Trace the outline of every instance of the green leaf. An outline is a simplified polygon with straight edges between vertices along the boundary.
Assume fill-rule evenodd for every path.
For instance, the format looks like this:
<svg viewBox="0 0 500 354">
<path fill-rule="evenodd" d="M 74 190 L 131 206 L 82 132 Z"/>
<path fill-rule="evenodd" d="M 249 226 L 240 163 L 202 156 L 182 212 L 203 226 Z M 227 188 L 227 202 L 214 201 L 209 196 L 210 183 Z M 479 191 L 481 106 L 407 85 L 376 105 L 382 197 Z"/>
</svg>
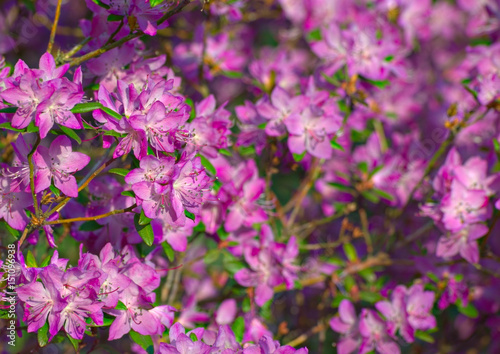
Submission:
<svg viewBox="0 0 500 354">
<path fill-rule="evenodd" d="M 7 108 L 0 109 L 0 113 L 15 113 L 17 111 L 17 107 L 5 107 Z"/>
<path fill-rule="evenodd" d="M 169 243 L 165 241 L 161 243 L 165 254 L 170 262 L 173 262 L 175 258 L 175 253 L 173 249 Z"/>
<path fill-rule="evenodd" d="M 262 130 L 266 128 L 267 124 L 267 122 L 263 123 L 262 123 L 257 126 L 258 129 L 262 129 Z"/>
<path fill-rule="evenodd" d="M 352 192 L 351 188 L 350 188 L 347 186 L 340 183 L 334 182 L 329 182 L 328 184 L 333 187 L 341 191 L 348 192 Z"/>
<path fill-rule="evenodd" d="M 138 333 L 132 330 L 129 333 L 131 339 L 145 350 L 150 346 L 153 346 L 153 342 L 150 336 L 146 336 Z"/>
<path fill-rule="evenodd" d="M 149 218 L 145 215 L 144 210 L 141 210 L 141 211 L 138 223 L 142 226 L 150 223 L 152 219 Z"/>
<path fill-rule="evenodd" d="M 94 3 L 106 9 L 107 9 L 111 8 L 100 0 L 92 0 Z"/>
<path fill-rule="evenodd" d="M 219 249 L 214 249 L 210 250 L 205 254 L 204 259 L 205 264 L 210 264 L 214 263 L 218 260 L 221 253 Z"/>
<path fill-rule="evenodd" d="M 95 322 L 89 317 L 88 316 L 85 320 L 88 325 L 92 327 L 105 327 L 110 326 L 113 322 L 115 318 L 116 317 L 111 316 L 107 314 L 104 314 L 103 319 L 103 323 L 100 325 L 95 324 Z"/>
<path fill-rule="evenodd" d="M 49 265 L 52 257 L 52 254 L 50 255 L 43 260 L 40 266 L 40 268 L 41 268 L 45 267 Z"/>
<path fill-rule="evenodd" d="M 123 15 L 119 15 L 111 14 L 107 17 L 107 21 L 110 22 L 115 22 L 123 20 L 124 16 Z"/>
<path fill-rule="evenodd" d="M 91 221 L 87 221 L 81 224 L 79 228 L 80 231 L 94 231 L 99 229 L 103 227 L 103 225 L 101 225 L 94 220 L 89 220 Z"/>
<path fill-rule="evenodd" d="M 354 261 L 359 258 L 358 257 L 355 247 L 350 243 L 344 243 L 343 245 L 343 249 L 346 256 L 350 261 Z"/>
<path fill-rule="evenodd" d="M 82 341 L 80 340 L 78 340 L 73 338 L 68 334 L 67 333 L 67 337 L 73 346 L 73 347 L 75 350 L 75 352 L 78 352 L 80 342 Z"/>
<path fill-rule="evenodd" d="M 147 245 L 150 246 L 153 244 L 154 240 L 154 235 L 152 227 L 150 223 L 149 223 L 145 225 L 141 225 L 139 222 L 140 218 L 140 214 L 135 214 L 134 219 L 135 226 L 138 233 Z"/>
<path fill-rule="evenodd" d="M 360 291 L 359 295 L 361 300 L 365 301 L 371 304 L 373 304 L 383 299 L 381 295 L 378 293 L 366 291 Z"/>
<path fill-rule="evenodd" d="M 69 137 L 76 141 L 79 145 L 80 144 L 83 142 L 75 131 L 69 128 L 62 125 L 59 126 L 59 127 L 64 134 Z"/>
<path fill-rule="evenodd" d="M 371 191 L 383 198 L 391 201 L 394 200 L 394 197 L 390 194 L 384 191 L 379 189 L 373 188 Z"/>
<path fill-rule="evenodd" d="M 103 111 L 109 115 L 119 120 L 122 119 L 122 115 L 116 112 L 109 108 L 102 106 L 101 109 Z"/>
<path fill-rule="evenodd" d="M 329 83 L 335 86 L 336 87 L 340 87 L 341 85 L 341 84 L 335 77 L 331 77 L 327 75 L 324 73 L 322 73 L 323 78 Z M 340 101 L 338 102 L 343 102 L 341 101 Z"/>
<path fill-rule="evenodd" d="M 226 250 L 223 253 L 223 261 L 224 269 L 233 275 L 241 269 L 246 267 L 245 266 L 239 259 L 238 259 Z"/>
<path fill-rule="evenodd" d="M 428 278 L 435 282 L 435 283 L 439 283 L 440 280 L 439 279 L 436 275 L 430 272 L 427 272 L 426 274 Z"/>
<path fill-rule="evenodd" d="M 119 175 L 125 177 L 130 171 L 126 169 L 122 168 L 112 168 L 107 172 Z"/>
<path fill-rule="evenodd" d="M 239 151 L 240 155 L 245 156 L 254 155 L 256 152 L 255 148 L 252 144 L 251 146 L 241 146 L 239 147 Z"/>
<path fill-rule="evenodd" d="M 61 196 L 60 195 L 60 192 L 55 186 L 51 184 L 50 187 L 49 187 L 53 194 L 57 197 Z"/>
<path fill-rule="evenodd" d="M 79 113 L 83 113 L 90 112 L 95 110 L 100 109 L 103 107 L 101 103 L 97 102 L 87 102 L 89 103 L 84 103 L 76 104 L 72 110 L 71 108 L 71 112 L 76 114 Z"/>
<path fill-rule="evenodd" d="M 371 191 L 362 191 L 361 194 L 364 198 L 371 202 L 375 204 L 379 203 L 380 199 L 379 198 L 376 194 Z"/>
<path fill-rule="evenodd" d="M 219 153 L 223 154 L 221 155 L 232 156 L 232 154 L 229 150 L 225 149 L 219 149 Z"/>
<path fill-rule="evenodd" d="M 332 148 L 338 150 L 345 151 L 343 147 L 338 143 L 334 140 L 337 138 L 335 138 L 330 141 Z"/>
<path fill-rule="evenodd" d="M 195 218 L 195 215 L 192 213 L 186 210 L 184 210 L 184 213 L 187 218 L 193 220 L 194 222 Z"/>
<path fill-rule="evenodd" d="M 307 40 L 310 41 L 319 41 L 322 39 L 322 35 L 320 30 L 321 29 L 317 28 L 307 34 Z"/>
<path fill-rule="evenodd" d="M 34 133 L 39 131 L 39 129 L 36 125 L 35 127 L 35 123 L 32 121 L 26 128 L 26 132 L 30 133 Z"/>
<path fill-rule="evenodd" d="M 190 336 L 191 341 L 193 342 L 197 342 L 198 340 L 198 339 L 195 333 L 191 333 Z"/>
<path fill-rule="evenodd" d="M 301 154 L 297 154 L 293 153 L 293 158 L 296 162 L 300 162 L 305 156 L 307 151 L 305 151 Z"/>
<path fill-rule="evenodd" d="M 115 131 L 105 131 L 103 134 L 103 135 L 112 136 L 118 137 L 122 137 L 122 134 Z"/>
<path fill-rule="evenodd" d="M 236 78 L 234 79 L 242 78 L 244 76 L 243 73 L 236 71 L 222 71 L 222 75 L 227 77 L 230 78 Z"/>
<path fill-rule="evenodd" d="M 473 318 L 477 318 L 478 316 L 478 311 L 476 307 L 473 304 L 469 302 L 469 303 L 466 307 L 458 306 L 458 311 L 468 317 Z"/>
<path fill-rule="evenodd" d="M 428 343 L 434 343 L 434 339 L 430 334 L 420 330 L 416 330 L 415 335 L 416 338 Z"/>
<path fill-rule="evenodd" d="M 358 167 L 360 171 L 366 174 L 368 174 L 368 166 L 367 162 L 363 161 L 358 164 Z"/>
<path fill-rule="evenodd" d="M 19 129 L 12 127 L 11 123 L 9 122 L 5 123 L 0 124 L 0 129 L 5 129 L 14 131 L 19 132 L 25 131 L 23 130 L 25 129 Z"/>
<path fill-rule="evenodd" d="M 150 3 L 151 7 L 154 7 L 160 4 L 166 0 L 151 0 Z"/>
<path fill-rule="evenodd" d="M 215 176 L 216 174 L 216 169 L 208 159 L 202 155 L 199 155 L 200 159 L 202 164 L 209 173 Z"/>
<path fill-rule="evenodd" d="M 232 331 L 235 335 L 236 341 L 240 343 L 243 339 L 243 335 L 245 330 L 245 322 L 243 317 L 239 316 L 233 323 L 231 326 Z"/>
<path fill-rule="evenodd" d="M 8 231 L 11 235 L 17 239 L 19 239 L 20 235 L 20 231 L 14 229 L 4 221 L 0 221 L 0 225 Z"/>
<path fill-rule="evenodd" d="M 26 259 L 26 265 L 31 268 L 38 268 L 38 266 L 35 258 L 31 251 L 32 250 L 28 250 L 27 256 Z"/>
<path fill-rule="evenodd" d="M 117 310 L 128 310 L 125 304 L 119 300 L 116 307 L 114 308 Z"/>
<path fill-rule="evenodd" d="M 48 344 L 48 331 L 49 327 L 48 322 L 44 322 L 46 323 L 37 331 L 37 337 L 38 343 L 40 347 L 43 347 Z"/>
<path fill-rule="evenodd" d="M 135 198 L 135 193 L 132 191 L 124 191 L 120 193 L 122 194 L 120 195 L 127 196 Z"/>
<path fill-rule="evenodd" d="M 375 80 L 372 80 L 362 76 L 360 76 L 360 79 L 371 84 L 372 85 L 377 87 L 381 89 L 383 89 L 390 85 L 390 81 L 388 80 L 379 81 Z"/>
</svg>

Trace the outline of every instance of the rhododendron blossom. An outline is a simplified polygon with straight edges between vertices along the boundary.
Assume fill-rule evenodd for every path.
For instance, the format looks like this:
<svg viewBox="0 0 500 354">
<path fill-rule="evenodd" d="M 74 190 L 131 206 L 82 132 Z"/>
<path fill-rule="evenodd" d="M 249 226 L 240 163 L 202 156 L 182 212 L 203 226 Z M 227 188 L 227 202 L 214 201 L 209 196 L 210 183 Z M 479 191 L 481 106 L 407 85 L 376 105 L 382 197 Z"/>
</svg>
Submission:
<svg viewBox="0 0 500 354">
<path fill-rule="evenodd" d="M 326 0 L 90 0 L 76 1 L 6 1 L 0 7 L 0 331 L 2 352 L 86 353 L 102 352 L 186 354 L 425 353 L 500 353 L 500 80 L 500 3 L 496 0 L 390 0 L 368 1 Z"/>
</svg>

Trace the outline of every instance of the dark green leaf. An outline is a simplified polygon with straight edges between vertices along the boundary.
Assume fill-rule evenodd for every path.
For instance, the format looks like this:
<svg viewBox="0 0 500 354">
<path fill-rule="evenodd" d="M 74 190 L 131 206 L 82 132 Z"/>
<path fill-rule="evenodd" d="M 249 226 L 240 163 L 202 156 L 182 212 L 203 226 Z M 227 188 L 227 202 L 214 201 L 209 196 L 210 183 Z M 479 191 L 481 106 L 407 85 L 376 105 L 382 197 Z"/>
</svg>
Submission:
<svg viewBox="0 0 500 354">
<path fill-rule="evenodd" d="M 384 191 L 379 189 L 373 188 L 371 191 L 383 198 L 391 201 L 394 200 L 394 197 L 390 194 Z"/>
<path fill-rule="evenodd" d="M 12 127 L 12 126 L 10 122 L 8 122 L 0 124 L 0 129 L 5 129 L 14 131 L 19 132 L 24 131 L 24 129 L 19 129 Z"/>
<path fill-rule="evenodd" d="M 123 20 L 124 17 L 125 16 L 121 15 L 110 14 L 107 19 L 108 22 L 115 22 Z"/>
<path fill-rule="evenodd" d="M 351 188 L 347 186 L 340 183 L 334 182 L 329 182 L 328 184 L 333 187 L 341 191 L 348 192 L 352 192 Z"/>
<path fill-rule="evenodd" d="M 90 112 L 95 110 L 100 109 L 103 107 L 101 103 L 97 102 L 87 102 L 89 103 L 84 103 L 76 104 L 72 110 L 71 108 L 71 112 L 76 114 L 77 113 L 83 113 Z"/>
<path fill-rule="evenodd" d="M 134 219 L 135 226 L 138 233 L 148 246 L 152 245 L 154 241 L 154 235 L 152 227 L 150 223 L 143 225 L 139 224 L 140 216 L 140 214 L 135 214 Z"/>
<path fill-rule="evenodd" d="M 161 243 L 165 254 L 170 262 L 173 262 L 175 258 L 175 254 L 173 249 L 168 242 L 165 241 Z"/>
<path fill-rule="evenodd" d="M 150 336 L 146 336 L 138 333 L 132 330 L 131 330 L 129 334 L 132 340 L 140 346 L 145 350 L 150 346 L 153 346 L 153 342 Z"/>
<path fill-rule="evenodd" d="M 332 139 L 330 142 L 333 149 L 344 151 L 345 151 L 343 147 L 338 143 L 334 140 L 336 139 Z"/>
<path fill-rule="evenodd" d="M 125 304 L 119 300 L 116 307 L 114 308 L 117 310 L 128 310 Z"/>
<path fill-rule="evenodd" d="M 371 304 L 373 304 L 383 299 L 381 295 L 378 293 L 366 291 L 361 291 L 359 294 L 361 300 L 365 301 Z"/>
<path fill-rule="evenodd" d="M 103 227 L 103 225 L 101 225 L 94 220 L 90 220 L 85 222 L 80 225 L 79 230 L 82 231 L 94 231 L 99 229 Z"/>
<path fill-rule="evenodd" d="M 184 210 L 184 213 L 187 218 L 193 220 L 194 222 L 195 218 L 195 215 L 192 213 L 186 210 Z"/>
<path fill-rule="evenodd" d="M 434 343 L 434 338 L 428 333 L 424 332 L 420 330 L 416 330 L 415 335 L 416 338 L 428 343 Z"/>
<path fill-rule="evenodd" d="M 132 191 L 124 191 L 120 193 L 122 194 L 120 195 L 127 196 L 135 198 L 135 193 Z"/>
<path fill-rule="evenodd" d="M 26 132 L 30 133 L 34 133 L 39 131 L 39 128 L 34 124 L 36 123 L 32 122 L 26 127 Z"/>
<path fill-rule="evenodd" d="M 73 338 L 68 334 L 67 333 L 67 337 L 73 346 L 73 347 L 75 350 L 75 352 L 78 352 L 79 350 L 79 345 L 81 341 L 82 340 L 78 340 Z"/>
<path fill-rule="evenodd" d="M 0 113 L 15 113 L 17 111 L 17 107 L 8 107 L 0 109 Z"/>
<path fill-rule="evenodd" d="M 221 155 L 232 156 L 232 154 L 229 150 L 225 149 L 219 149 L 219 153 L 223 154 Z"/>
<path fill-rule="evenodd" d="M 101 109 L 103 111 L 109 115 L 119 120 L 122 119 L 122 115 L 107 107 L 102 106 Z"/>
<path fill-rule="evenodd" d="M 207 252 L 204 257 L 204 261 L 206 264 L 210 264 L 216 262 L 218 259 L 221 253 L 219 249 L 212 249 Z"/>
<path fill-rule="evenodd" d="M 149 218 L 145 215 L 144 210 L 141 210 L 141 211 L 138 223 L 142 226 L 144 225 L 148 225 L 151 221 L 152 219 Z"/>
<path fill-rule="evenodd" d="M 79 145 L 80 144 L 83 142 L 75 131 L 67 127 L 60 125 L 59 127 L 64 134 L 69 137 L 76 141 Z"/>
<path fill-rule="evenodd" d="M 379 197 L 374 193 L 371 191 L 362 191 L 361 194 L 364 198 L 373 203 L 376 204 L 380 201 Z"/>
<path fill-rule="evenodd" d="M 466 307 L 458 306 L 458 311 L 468 317 L 473 318 L 477 318 L 478 316 L 478 311 L 475 306 L 471 303 L 469 301 L 469 303 Z"/>
<path fill-rule="evenodd" d="M 122 168 L 112 168 L 107 172 L 119 175 L 125 177 L 130 171 L 126 169 Z"/>
<path fill-rule="evenodd" d="M 199 155 L 200 159 L 202 164 L 209 173 L 215 176 L 216 174 L 216 169 L 208 159 L 202 155 Z"/>
</svg>

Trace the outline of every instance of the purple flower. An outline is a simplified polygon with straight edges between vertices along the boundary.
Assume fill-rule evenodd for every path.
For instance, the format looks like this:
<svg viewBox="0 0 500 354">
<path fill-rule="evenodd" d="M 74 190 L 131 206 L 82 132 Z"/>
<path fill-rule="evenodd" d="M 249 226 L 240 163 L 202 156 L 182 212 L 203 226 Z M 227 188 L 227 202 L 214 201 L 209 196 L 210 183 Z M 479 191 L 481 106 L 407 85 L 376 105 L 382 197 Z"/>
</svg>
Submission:
<svg viewBox="0 0 500 354">
<path fill-rule="evenodd" d="M 382 301 L 377 303 L 376 307 L 386 319 L 387 330 L 390 335 L 395 337 L 397 330 L 407 342 L 413 342 L 415 337 L 415 330 L 426 330 L 436 327 L 436 319 L 429 313 L 432 308 L 434 301 L 434 293 L 429 291 L 424 291 L 422 284 L 415 284 L 409 289 L 403 286 L 398 286 L 394 289 L 391 297 L 392 301 Z"/>
<path fill-rule="evenodd" d="M 55 122 L 70 128 L 79 129 L 83 127 L 81 121 L 70 110 L 83 98 L 82 75 L 80 68 L 75 71 L 73 82 L 62 77 L 69 68 L 69 63 L 56 68 L 55 61 L 51 54 L 46 53 L 40 58 L 39 69 L 30 69 L 20 60 L 16 65 L 16 69 L 13 76 L 8 79 L 7 89 L 1 92 L 0 96 L 6 101 L 18 107 L 12 121 L 13 126 L 20 129 L 26 128 L 35 117 L 35 125 L 39 127 L 41 139 L 45 137 Z"/>
<path fill-rule="evenodd" d="M 89 163 L 90 157 L 82 153 L 72 151 L 71 143 L 68 137 L 61 135 L 56 138 L 51 144 L 49 149 L 43 146 L 39 146 L 33 157 L 34 162 L 37 167 L 35 179 L 35 191 L 37 193 L 50 187 L 51 181 L 53 178 L 55 186 L 59 189 L 66 195 L 70 197 L 78 197 L 78 188 L 75 177 L 71 174 L 82 169 Z"/>
<path fill-rule="evenodd" d="M 24 209 L 33 204 L 32 198 L 30 194 L 23 191 L 20 191 L 18 187 L 12 184 L 14 181 L 10 178 L 4 177 L 0 177 L 0 218 L 3 218 L 13 229 L 22 230 L 25 228 L 28 219 L 24 210 Z"/>
<path fill-rule="evenodd" d="M 314 106 L 308 106 L 299 114 L 291 115 L 285 122 L 286 127 L 290 135 L 288 139 L 288 145 L 292 153 L 301 154 L 307 150 L 310 154 L 319 158 L 330 158 L 332 154 L 333 149 L 331 145 L 331 134 L 335 133 L 340 126 L 339 121 L 335 116 L 325 115 L 322 110 Z"/>
<path fill-rule="evenodd" d="M 333 317 L 330 321 L 330 327 L 335 331 L 343 335 L 337 345 L 338 353 L 341 354 L 348 354 L 354 352 L 359 346 L 361 342 L 360 339 L 358 327 L 358 321 L 354 307 L 349 300 L 343 299 L 339 305 L 339 317 Z"/>
<path fill-rule="evenodd" d="M 476 240 L 487 234 L 489 229 L 486 225 L 479 223 L 466 225 L 464 228 L 456 232 L 452 232 L 448 235 L 441 236 L 437 244 L 436 255 L 440 257 L 449 258 L 459 254 L 470 263 L 479 263 L 479 249 Z"/>
<path fill-rule="evenodd" d="M 365 354 L 375 349 L 382 354 L 396 354 L 400 353 L 400 348 L 387 334 L 387 328 L 382 320 L 373 310 L 363 309 L 360 316 L 359 329 L 362 339 L 361 345 L 359 351 L 360 354 Z"/>
</svg>

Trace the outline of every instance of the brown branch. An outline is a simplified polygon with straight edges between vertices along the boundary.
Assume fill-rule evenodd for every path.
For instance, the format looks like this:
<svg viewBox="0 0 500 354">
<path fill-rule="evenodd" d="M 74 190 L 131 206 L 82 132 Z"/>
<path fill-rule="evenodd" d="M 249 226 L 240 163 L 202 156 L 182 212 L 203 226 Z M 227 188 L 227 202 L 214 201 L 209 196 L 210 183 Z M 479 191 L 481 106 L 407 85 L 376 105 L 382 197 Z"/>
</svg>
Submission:
<svg viewBox="0 0 500 354">
<path fill-rule="evenodd" d="M 133 204 L 133 205 L 127 208 L 116 210 L 103 214 L 91 217 L 82 217 L 67 219 L 63 219 L 52 221 L 44 222 L 45 225 L 50 225 L 61 224 L 77 222 L 86 221 L 93 221 L 104 218 L 109 216 L 126 213 L 126 212 L 130 212 L 135 208 L 137 207 L 137 204 Z"/>
<path fill-rule="evenodd" d="M 62 0 L 58 0 L 56 9 L 55 16 L 50 35 L 49 44 L 48 42 L 47 53 L 51 53 L 55 38 L 58 23 L 60 15 L 61 6 L 62 4 Z"/>
<path fill-rule="evenodd" d="M 115 42 L 106 45 L 98 49 L 88 53 L 80 57 L 74 59 L 70 62 L 70 66 L 76 66 L 90 59 L 97 57 L 106 52 L 110 50 L 120 46 L 125 43 L 131 40 L 139 37 L 145 34 L 141 31 L 137 31 L 137 32 L 130 34 L 123 38 Z M 182 0 L 175 8 L 169 11 L 161 18 L 157 21 L 157 25 L 161 24 L 171 17 L 178 13 L 192 1 L 190 0 Z"/>
</svg>

